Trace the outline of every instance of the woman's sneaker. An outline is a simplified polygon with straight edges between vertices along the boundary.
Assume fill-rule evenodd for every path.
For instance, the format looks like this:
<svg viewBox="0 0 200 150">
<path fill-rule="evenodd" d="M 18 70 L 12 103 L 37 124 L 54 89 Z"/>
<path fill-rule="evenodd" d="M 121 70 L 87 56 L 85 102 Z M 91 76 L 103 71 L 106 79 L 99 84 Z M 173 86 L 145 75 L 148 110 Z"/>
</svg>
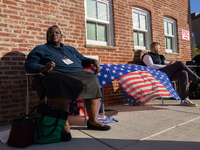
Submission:
<svg viewBox="0 0 200 150">
<path fill-rule="evenodd" d="M 188 106 L 197 107 L 198 105 L 193 102 L 187 97 L 183 100 L 182 99 L 181 105 Z"/>
</svg>

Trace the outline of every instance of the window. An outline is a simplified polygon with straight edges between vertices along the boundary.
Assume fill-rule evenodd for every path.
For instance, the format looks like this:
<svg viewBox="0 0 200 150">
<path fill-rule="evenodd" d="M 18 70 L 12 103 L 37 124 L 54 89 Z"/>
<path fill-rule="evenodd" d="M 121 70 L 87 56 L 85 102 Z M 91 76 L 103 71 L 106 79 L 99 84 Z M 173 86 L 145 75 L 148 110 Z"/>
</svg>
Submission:
<svg viewBox="0 0 200 150">
<path fill-rule="evenodd" d="M 196 45 L 196 34 L 194 33 L 192 33 L 193 45 Z"/>
<path fill-rule="evenodd" d="M 144 10 L 139 8 L 133 7 L 132 12 L 133 26 L 134 34 L 133 32 L 134 38 L 134 48 L 137 49 L 142 49 L 146 50 L 150 49 L 151 38 L 150 27 L 150 17 L 149 12 L 148 12 Z"/>
<path fill-rule="evenodd" d="M 93 44 L 107 46 L 112 46 L 114 42 L 113 28 L 112 13 L 111 7 L 112 5 L 110 0 L 85 0 L 86 13 L 86 28 L 87 44 Z"/>
<path fill-rule="evenodd" d="M 164 26 L 165 38 L 165 42 L 166 52 L 177 53 L 177 42 L 176 27 L 176 21 L 170 18 L 164 17 Z"/>
</svg>

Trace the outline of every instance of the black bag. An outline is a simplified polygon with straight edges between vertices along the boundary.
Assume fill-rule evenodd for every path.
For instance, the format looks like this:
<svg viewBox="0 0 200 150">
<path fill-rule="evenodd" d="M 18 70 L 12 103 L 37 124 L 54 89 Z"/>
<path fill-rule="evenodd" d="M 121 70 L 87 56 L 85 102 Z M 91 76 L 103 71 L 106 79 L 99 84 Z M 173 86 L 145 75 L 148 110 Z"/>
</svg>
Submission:
<svg viewBox="0 0 200 150">
<path fill-rule="evenodd" d="M 36 109 L 38 105 L 33 108 L 33 109 L 30 113 L 24 116 L 20 116 L 13 119 L 11 123 L 12 125 L 11 129 L 7 143 L 10 146 L 18 147 L 23 148 L 31 145 L 32 143 L 33 145 L 33 130 L 34 118 L 35 114 L 33 114 L 34 110 Z"/>
<path fill-rule="evenodd" d="M 8 145 L 11 146 L 23 148 L 28 146 L 32 144 L 33 142 L 33 137 L 32 139 L 33 133 L 33 119 L 20 118 L 17 118 L 13 119 L 12 123 L 12 127 L 10 133 L 9 138 L 7 142 Z"/>
<path fill-rule="evenodd" d="M 196 83 L 198 84 L 193 84 L 195 83 L 191 82 L 189 87 L 188 94 L 189 98 L 192 99 L 199 99 L 200 97 L 200 84 Z"/>
</svg>

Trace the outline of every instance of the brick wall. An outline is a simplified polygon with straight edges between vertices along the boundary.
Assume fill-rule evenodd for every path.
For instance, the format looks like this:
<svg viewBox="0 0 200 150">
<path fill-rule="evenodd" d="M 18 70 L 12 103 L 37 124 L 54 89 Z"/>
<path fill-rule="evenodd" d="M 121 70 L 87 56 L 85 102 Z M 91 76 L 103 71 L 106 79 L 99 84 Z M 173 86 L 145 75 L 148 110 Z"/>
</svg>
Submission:
<svg viewBox="0 0 200 150">
<path fill-rule="evenodd" d="M 200 27 L 199 29 L 200 21 L 200 16 L 197 17 L 191 20 L 192 26 L 192 31 L 195 33 L 196 37 L 196 47 L 199 48 L 200 48 Z"/>
<path fill-rule="evenodd" d="M 132 22 L 132 6 L 140 7 L 149 11 L 151 15 L 152 41 L 157 41 L 161 43 L 162 52 L 160 53 L 164 54 L 165 45 L 163 17 L 166 16 L 171 17 L 177 21 L 178 47 L 179 53 L 181 55 L 165 55 L 168 61 L 173 61 L 180 60 L 185 61 L 191 59 L 191 45 L 190 41 L 183 40 L 181 36 L 181 29 L 190 30 L 190 19 L 187 18 L 190 16 L 189 4 L 189 0 L 167 0 L 113 0 L 114 30 L 114 35 L 115 47 L 102 47 L 100 46 L 94 47 L 86 45 L 85 18 L 84 0 L 0 0 L 0 125 L 8 124 L 13 117 L 24 114 L 25 112 L 26 90 L 26 78 L 23 63 L 28 53 L 37 45 L 44 44 L 46 41 L 46 31 L 49 26 L 55 24 L 59 25 L 63 31 L 64 35 L 62 41 L 64 44 L 73 46 L 83 54 L 86 55 L 98 55 L 101 63 L 115 63 L 126 64 L 129 62 L 137 63 L 143 53 L 138 51 L 134 50 L 134 44 Z M 113 105 L 125 102 L 122 89 L 117 81 L 115 81 L 104 87 L 105 105 Z M 30 109 L 31 108 L 40 102 L 35 92 L 34 91 L 31 95 Z"/>
</svg>

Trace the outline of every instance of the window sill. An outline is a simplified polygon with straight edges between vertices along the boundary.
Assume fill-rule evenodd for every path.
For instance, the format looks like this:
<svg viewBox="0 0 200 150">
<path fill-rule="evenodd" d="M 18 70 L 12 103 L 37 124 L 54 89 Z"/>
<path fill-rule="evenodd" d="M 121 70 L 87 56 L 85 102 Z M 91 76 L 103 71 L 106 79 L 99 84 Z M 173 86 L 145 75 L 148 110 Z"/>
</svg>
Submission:
<svg viewBox="0 0 200 150">
<path fill-rule="evenodd" d="M 137 51 L 140 52 L 147 53 L 151 51 L 149 50 L 145 50 L 139 49 L 135 49 L 132 51 L 137 52 Z"/>
<path fill-rule="evenodd" d="M 114 46 L 104 46 L 98 45 L 86 44 L 85 47 L 88 48 L 101 49 L 115 50 L 118 48 Z"/>
<path fill-rule="evenodd" d="M 165 52 L 165 54 L 170 55 L 174 55 L 181 56 L 179 55 L 181 54 L 177 53 Z"/>
</svg>

